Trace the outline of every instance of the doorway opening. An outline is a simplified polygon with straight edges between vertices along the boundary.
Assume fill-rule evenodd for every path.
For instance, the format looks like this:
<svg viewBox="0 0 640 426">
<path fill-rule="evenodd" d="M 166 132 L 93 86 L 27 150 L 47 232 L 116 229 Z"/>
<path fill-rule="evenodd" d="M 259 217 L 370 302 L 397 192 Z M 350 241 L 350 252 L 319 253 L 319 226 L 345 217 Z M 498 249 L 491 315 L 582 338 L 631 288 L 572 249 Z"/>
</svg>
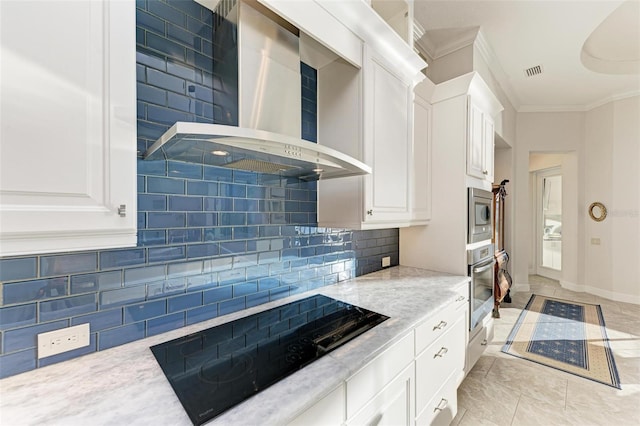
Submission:
<svg viewBox="0 0 640 426">
<path fill-rule="evenodd" d="M 557 280 L 561 278 L 562 268 L 562 226 L 563 222 L 562 209 L 562 171 L 560 167 L 555 167 L 535 171 L 535 196 L 536 200 L 535 207 L 535 234 L 536 251 L 535 260 L 536 274 L 549 278 Z"/>
</svg>

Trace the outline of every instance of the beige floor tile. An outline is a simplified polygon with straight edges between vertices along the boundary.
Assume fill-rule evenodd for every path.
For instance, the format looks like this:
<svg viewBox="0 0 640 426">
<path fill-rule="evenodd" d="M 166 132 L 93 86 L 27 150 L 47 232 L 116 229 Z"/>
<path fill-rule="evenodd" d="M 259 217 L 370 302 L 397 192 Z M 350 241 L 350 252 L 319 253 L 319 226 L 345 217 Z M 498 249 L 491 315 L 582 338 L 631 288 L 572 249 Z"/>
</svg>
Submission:
<svg viewBox="0 0 640 426">
<path fill-rule="evenodd" d="M 450 426 L 455 426 L 459 425 L 463 417 L 467 411 L 464 407 L 458 407 L 458 410 L 455 417 L 453 418 L 451 423 Z"/>
<path fill-rule="evenodd" d="M 527 395 L 522 395 L 519 401 L 513 420 L 512 425 L 517 426 L 531 426 L 552 425 L 556 426 L 565 425 L 578 425 L 573 417 L 568 415 L 563 407 L 559 407 L 557 404 L 544 402 Z"/>
<path fill-rule="evenodd" d="M 546 285 L 532 285 L 530 286 L 531 290 L 531 293 L 534 294 L 540 295 L 551 296 L 553 297 L 557 289 L 554 287 Z"/>
<path fill-rule="evenodd" d="M 487 374 L 487 378 L 515 392 L 532 397 L 550 404 L 554 404 L 559 407 L 564 407 L 567 384 L 567 379 L 555 374 L 548 368 L 532 362 L 514 357 L 496 360 Z"/>
<path fill-rule="evenodd" d="M 500 426 L 510 424 L 517 405 L 519 394 L 514 392 L 498 383 L 487 378 L 478 378 L 468 375 L 458 390 L 458 406 L 467 410 L 459 425 L 469 425 L 474 423 L 469 423 L 470 419 L 480 419 L 490 423 L 475 423 L 477 424 L 494 424 Z"/>
<path fill-rule="evenodd" d="M 593 303 L 601 306 L 604 315 L 608 312 L 612 312 L 621 313 L 622 309 L 619 303 L 617 302 L 602 298 L 598 297 L 597 297 L 595 301 Z"/>
<path fill-rule="evenodd" d="M 503 344 L 506 342 L 513 328 L 513 324 L 501 323 L 494 323 L 494 337 L 493 342 L 499 342 Z"/>
<path fill-rule="evenodd" d="M 622 388 L 626 389 L 627 385 L 640 386 L 640 357 L 623 357 L 619 356 L 614 353 L 614 358 L 618 371 Z"/>
<path fill-rule="evenodd" d="M 557 289 L 554 293 L 554 297 L 565 300 L 572 301 L 588 303 L 595 303 L 595 296 L 587 293 L 579 292 L 575 292 L 570 290 L 564 289 Z"/>
<path fill-rule="evenodd" d="M 495 361 L 496 358 L 491 356 L 482 356 L 476 363 L 467 376 L 475 377 L 479 379 L 485 378 L 488 372 Z"/>
<path fill-rule="evenodd" d="M 623 390 L 618 390 L 611 387 L 586 380 L 570 380 L 568 384 L 566 408 L 568 414 L 574 417 L 604 425 L 614 424 L 618 426 L 636 424 L 640 419 L 640 385 L 633 385 L 623 386 Z"/>
<path fill-rule="evenodd" d="M 494 320 L 495 338 L 459 388 L 459 412 L 455 424 L 463 426 L 492 425 L 579 426 L 628 426 L 640 424 L 640 305 L 608 300 L 604 298 L 561 288 L 557 282 L 543 277 L 529 276 L 530 292 L 512 293 L 513 302 L 509 304 L 504 303 L 500 310 L 501 318 Z M 500 351 L 504 342 L 532 293 L 601 305 L 607 328 L 607 333 L 621 380 L 622 390 L 598 383 L 558 370 L 505 354 Z"/>
<path fill-rule="evenodd" d="M 463 416 L 458 424 L 460 426 L 497 426 L 503 424 L 510 424 L 509 422 L 505 423 L 505 422 L 496 423 L 470 410 L 466 410 Z M 510 419 L 505 419 L 505 421 L 510 421 Z"/>
<path fill-rule="evenodd" d="M 613 331 L 631 334 L 638 336 L 640 336 L 640 320 L 634 318 L 627 314 L 617 312 L 605 311 L 603 309 L 603 315 L 607 330 L 606 332 Z"/>
</svg>

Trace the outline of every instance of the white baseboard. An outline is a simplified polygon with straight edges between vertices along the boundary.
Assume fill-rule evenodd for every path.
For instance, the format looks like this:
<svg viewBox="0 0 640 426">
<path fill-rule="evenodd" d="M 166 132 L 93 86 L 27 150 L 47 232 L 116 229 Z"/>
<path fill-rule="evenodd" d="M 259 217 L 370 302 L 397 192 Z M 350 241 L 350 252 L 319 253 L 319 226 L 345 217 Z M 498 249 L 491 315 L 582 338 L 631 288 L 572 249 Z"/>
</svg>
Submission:
<svg viewBox="0 0 640 426">
<path fill-rule="evenodd" d="M 634 295 L 606 290 L 592 286 L 580 285 L 570 282 L 561 279 L 559 282 L 562 288 L 577 292 L 583 292 L 591 294 L 611 300 L 628 303 L 640 304 L 640 295 Z"/>
</svg>

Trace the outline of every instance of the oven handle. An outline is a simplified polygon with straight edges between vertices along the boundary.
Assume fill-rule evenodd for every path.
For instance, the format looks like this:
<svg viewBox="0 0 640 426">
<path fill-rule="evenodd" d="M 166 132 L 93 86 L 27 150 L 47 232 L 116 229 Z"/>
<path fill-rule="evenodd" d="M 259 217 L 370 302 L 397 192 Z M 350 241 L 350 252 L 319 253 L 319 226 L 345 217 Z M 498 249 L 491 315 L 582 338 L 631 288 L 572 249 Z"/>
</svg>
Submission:
<svg viewBox="0 0 640 426">
<path fill-rule="evenodd" d="M 490 259 L 490 260 L 482 264 L 482 266 L 474 267 L 473 269 L 473 273 L 476 274 L 483 272 L 490 268 L 494 266 L 494 259 Z"/>
</svg>

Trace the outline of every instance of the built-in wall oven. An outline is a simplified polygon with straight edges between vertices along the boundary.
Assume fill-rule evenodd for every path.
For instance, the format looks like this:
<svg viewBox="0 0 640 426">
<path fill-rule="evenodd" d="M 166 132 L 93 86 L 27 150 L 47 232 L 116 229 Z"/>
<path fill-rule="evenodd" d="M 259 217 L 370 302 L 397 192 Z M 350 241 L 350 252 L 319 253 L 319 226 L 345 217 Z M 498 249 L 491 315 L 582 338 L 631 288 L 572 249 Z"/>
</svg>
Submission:
<svg viewBox="0 0 640 426">
<path fill-rule="evenodd" d="M 470 321 L 469 328 L 470 332 L 469 337 L 472 338 L 482 325 L 482 320 L 492 311 L 494 304 L 494 265 L 495 261 L 493 244 L 489 243 L 480 247 L 468 250 L 468 274 L 471 279 L 470 292 Z"/>
<path fill-rule="evenodd" d="M 470 244 L 492 239 L 493 235 L 493 217 L 492 213 L 493 203 L 493 193 L 488 191 L 477 188 L 468 188 L 468 235 L 467 242 Z"/>
</svg>

